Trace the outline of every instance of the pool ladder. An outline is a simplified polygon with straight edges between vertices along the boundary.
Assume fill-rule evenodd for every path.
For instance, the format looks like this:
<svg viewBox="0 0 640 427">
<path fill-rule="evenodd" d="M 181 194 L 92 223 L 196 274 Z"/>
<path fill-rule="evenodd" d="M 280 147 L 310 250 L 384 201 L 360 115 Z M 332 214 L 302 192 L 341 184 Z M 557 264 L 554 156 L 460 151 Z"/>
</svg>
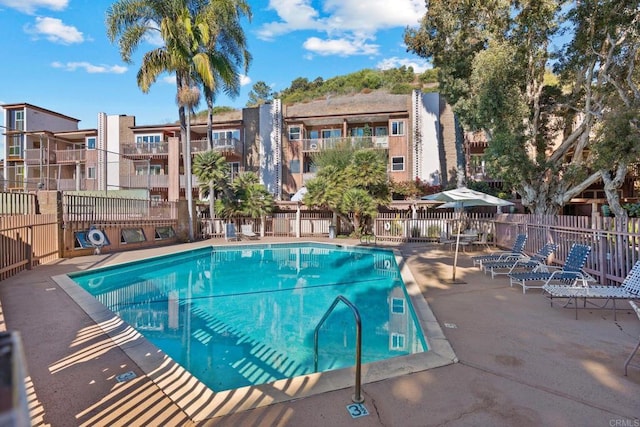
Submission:
<svg viewBox="0 0 640 427">
<path fill-rule="evenodd" d="M 320 328 L 335 308 L 339 302 L 342 302 L 350 308 L 354 316 L 356 324 L 356 350 L 355 393 L 351 400 L 355 403 L 361 403 L 365 400 L 361 395 L 361 317 L 356 307 L 347 299 L 343 296 L 339 294 L 335 299 L 330 307 L 319 322 L 314 331 L 314 372 L 318 372 L 318 336 Z"/>
</svg>

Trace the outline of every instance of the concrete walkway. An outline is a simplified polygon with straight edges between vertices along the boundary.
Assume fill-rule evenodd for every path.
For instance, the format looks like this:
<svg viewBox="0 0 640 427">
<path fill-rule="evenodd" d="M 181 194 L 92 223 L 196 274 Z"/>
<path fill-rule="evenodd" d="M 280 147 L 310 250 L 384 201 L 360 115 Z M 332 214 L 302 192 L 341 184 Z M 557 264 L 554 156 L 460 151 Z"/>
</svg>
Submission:
<svg viewBox="0 0 640 427">
<path fill-rule="evenodd" d="M 400 250 L 458 358 L 459 363 L 363 385 L 364 404 L 370 415 L 353 419 L 345 408 L 351 403 L 352 388 L 344 389 L 211 419 L 199 424 L 210 426 L 443 426 L 640 426 L 640 370 L 630 368 L 628 377 L 623 376 L 623 363 L 640 336 L 640 322 L 635 314 L 622 303 L 615 322 L 610 310 L 581 310 L 576 321 L 573 310 L 554 307 L 536 289 L 523 296 L 521 288 L 510 288 L 506 278 L 492 279 L 471 266 L 470 254 L 460 255 L 457 275 L 465 284 L 446 284 L 451 274 L 452 253 L 435 247 L 407 244 L 394 247 Z M 171 252 L 223 241 L 211 241 L 156 249 L 62 260 L 21 273 L 0 283 L 0 301 L 6 329 L 20 332 L 25 350 L 30 381 L 29 396 L 34 426 L 186 426 L 194 424 L 187 416 L 122 350 L 69 296 L 50 278 L 57 275 L 139 257 Z M 116 376 L 132 371 L 137 375 L 135 379 L 119 383 Z"/>
</svg>

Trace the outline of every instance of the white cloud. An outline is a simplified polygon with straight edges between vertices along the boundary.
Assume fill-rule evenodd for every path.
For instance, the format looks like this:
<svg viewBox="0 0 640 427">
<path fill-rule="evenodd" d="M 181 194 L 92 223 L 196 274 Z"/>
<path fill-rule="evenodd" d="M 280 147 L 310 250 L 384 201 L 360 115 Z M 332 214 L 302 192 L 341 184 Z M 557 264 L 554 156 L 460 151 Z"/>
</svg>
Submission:
<svg viewBox="0 0 640 427">
<path fill-rule="evenodd" d="M 168 84 L 172 84 L 175 85 L 176 83 L 176 78 L 175 74 L 171 74 L 173 75 L 169 75 L 162 78 L 161 81 Z"/>
<path fill-rule="evenodd" d="M 28 14 L 33 14 L 37 9 L 42 8 L 58 11 L 63 10 L 68 6 L 69 0 L 0 0 L 0 4 Z"/>
<path fill-rule="evenodd" d="M 55 68 L 59 68 L 63 69 L 67 71 L 75 71 L 78 69 L 84 69 L 88 73 L 94 74 L 95 73 L 122 74 L 127 71 L 127 67 L 116 65 L 111 66 L 103 65 L 95 65 L 88 62 L 69 62 L 65 64 L 58 62 L 54 62 L 50 65 Z"/>
<path fill-rule="evenodd" d="M 336 39 L 326 39 L 324 40 L 317 37 L 311 37 L 304 42 L 303 47 L 309 51 L 321 56 L 336 55 L 340 56 L 365 55 L 377 54 L 379 45 L 369 44 L 364 40 L 350 40 L 346 38 Z"/>
<path fill-rule="evenodd" d="M 379 62 L 376 66 L 379 69 L 383 70 L 401 67 L 401 66 L 412 67 L 415 73 L 422 73 L 428 69 L 432 69 L 432 65 L 428 61 L 419 59 L 410 58 L 406 58 L 390 57 L 392 58 L 387 58 Z"/>
<path fill-rule="evenodd" d="M 82 43 L 84 39 L 82 32 L 78 31 L 75 27 L 66 25 L 59 19 L 46 17 L 36 17 L 35 25 L 25 27 L 25 32 L 33 35 L 36 37 L 43 36 L 48 40 L 55 43 L 67 44 Z"/>
<path fill-rule="evenodd" d="M 153 31 L 147 31 L 143 37 L 146 42 L 154 46 L 160 47 L 164 45 L 164 41 L 160 33 L 159 28 L 155 22 L 149 22 L 149 26 L 155 30 Z"/>
<path fill-rule="evenodd" d="M 258 32 L 258 37 L 265 40 L 271 40 L 280 35 L 296 31 L 309 30 L 327 34 L 327 39 L 323 40 L 319 37 L 312 37 L 306 40 L 304 47 L 319 55 L 347 55 L 378 54 L 378 45 L 365 43 L 369 40 L 374 40 L 377 32 L 385 29 L 417 25 L 426 10 L 424 0 L 367 0 L 325 0 L 321 10 L 313 8 L 311 0 L 270 0 L 269 8 L 277 13 L 281 20 L 264 24 Z"/>
<path fill-rule="evenodd" d="M 321 24 L 318 18 L 320 13 L 312 7 L 309 0 L 270 0 L 269 5 L 269 9 L 275 10 L 282 21 L 264 24 L 258 32 L 258 37 L 265 40 L 271 40 L 277 36 L 298 30 L 321 29 Z"/>
<path fill-rule="evenodd" d="M 240 85 L 243 86 L 249 85 L 252 81 L 252 80 L 249 76 L 241 74 L 240 77 Z"/>
</svg>

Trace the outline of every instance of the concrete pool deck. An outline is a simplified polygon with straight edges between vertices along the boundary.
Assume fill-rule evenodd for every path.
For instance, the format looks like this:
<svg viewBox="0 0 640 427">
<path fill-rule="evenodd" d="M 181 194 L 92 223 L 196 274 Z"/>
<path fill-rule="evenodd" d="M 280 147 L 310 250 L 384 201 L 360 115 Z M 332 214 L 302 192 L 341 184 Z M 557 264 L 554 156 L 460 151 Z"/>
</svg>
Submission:
<svg viewBox="0 0 640 427">
<path fill-rule="evenodd" d="M 640 322 L 627 303 L 620 303 L 617 322 L 610 310 L 582 310 L 575 321 L 573 309 L 552 308 L 536 289 L 523 296 L 520 288 L 511 288 L 505 277 L 492 279 L 471 266 L 470 254 L 461 254 L 456 276 L 466 284 L 450 284 L 452 254 L 441 247 L 412 244 L 388 245 L 399 250 L 460 362 L 364 384 L 361 389 L 369 415 L 353 419 L 347 410 L 354 388 L 350 387 L 218 417 L 196 423 L 149 376 L 122 349 L 131 337 L 120 335 L 117 342 L 104 332 L 119 325 L 98 325 L 50 278 L 69 272 L 212 244 L 226 244 L 219 239 L 184 245 L 60 260 L 19 274 L 0 283 L 0 300 L 5 329 L 21 332 L 30 381 L 28 390 L 34 425 L 69 426 L 131 425 L 172 426 L 198 425 L 245 426 L 410 426 L 449 425 L 534 426 L 615 426 L 640 425 L 640 369 L 629 368 L 629 377 L 623 375 L 622 365 L 640 336 Z M 170 391 L 197 402 L 201 392 L 197 385 L 188 382 Z M 283 393 L 296 397 L 299 385 L 292 384 L 273 390 L 273 396 Z M 243 400 L 256 398 L 250 394 L 228 397 L 231 405 L 241 409 Z M 137 377 L 118 383 L 117 376 L 133 371 Z M 161 371 L 156 376 L 168 378 L 176 372 Z M 326 242 L 352 244 L 358 242 L 339 239 Z M 263 239 L 259 242 L 284 242 L 280 239 Z M 268 394 L 260 398 L 270 404 Z"/>
</svg>

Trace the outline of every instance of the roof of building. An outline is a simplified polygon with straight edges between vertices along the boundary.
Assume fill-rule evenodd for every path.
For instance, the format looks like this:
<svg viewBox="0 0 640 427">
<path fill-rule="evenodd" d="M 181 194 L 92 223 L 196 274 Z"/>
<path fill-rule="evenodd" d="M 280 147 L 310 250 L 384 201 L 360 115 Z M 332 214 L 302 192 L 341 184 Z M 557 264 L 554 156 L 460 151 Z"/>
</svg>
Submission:
<svg viewBox="0 0 640 427">
<path fill-rule="evenodd" d="M 80 122 L 80 120 L 60 113 L 50 110 L 37 106 L 27 103 L 16 103 L 12 104 L 6 104 L 0 105 L 1 108 L 6 110 L 26 108 L 43 112 L 52 115 L 77 122 Z"/>
<path fill-rule="evenodd" d="M 359 116 L 364 116 L 368 115 L 373 116 L 396 113 L 405 113 L 409 111 L 411 96 L 404 94 L 399 95 L 395 94 L 391 94 L 385 91 L 376 91 L 368 93 L 359 93 L 350 95 L 332 96 L 328 96 L 324 98 L 304 103 L 299 103 L 285 106 L 286 110 L 284 116 L 288 119 L 298 119 L 302 120 L 306 118 L 334 116 L 348 116 L 355 113 Z"/>
</svg>

